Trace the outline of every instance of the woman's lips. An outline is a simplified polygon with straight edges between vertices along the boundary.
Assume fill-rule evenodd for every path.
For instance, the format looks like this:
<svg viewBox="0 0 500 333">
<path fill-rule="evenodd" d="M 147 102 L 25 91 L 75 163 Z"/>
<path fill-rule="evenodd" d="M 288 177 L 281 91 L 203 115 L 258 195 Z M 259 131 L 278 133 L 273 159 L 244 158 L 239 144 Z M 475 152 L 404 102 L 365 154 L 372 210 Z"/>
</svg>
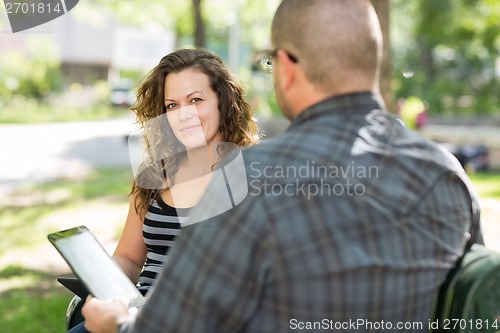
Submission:
<svg viewBox="0 0 500 333">
<path fill-rule="evenodd" d="M 201 128 L 201 124 L 196 124 L 198 125 L 194 125 L 188 126 L 180 130 L 180 132 L 185 133 L 187 133 L 192 132 Z"/>
</svg>

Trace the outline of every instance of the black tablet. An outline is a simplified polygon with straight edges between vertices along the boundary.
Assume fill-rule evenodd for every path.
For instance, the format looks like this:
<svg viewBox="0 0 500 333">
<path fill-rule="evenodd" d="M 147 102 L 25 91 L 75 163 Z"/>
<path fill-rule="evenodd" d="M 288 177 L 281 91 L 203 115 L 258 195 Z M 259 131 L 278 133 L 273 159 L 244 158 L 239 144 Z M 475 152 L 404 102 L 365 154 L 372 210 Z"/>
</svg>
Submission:
<svg viewBox="0 0 500 333">
<path fill-rule="evenodd" d="M 60 283 L 64 286 L 82 299 L 85 300 L 88 295 L 90 294 L 88 290 L 84 284 L 77 278 L 73 277 L 58 277 L 57 280 Z"/>
</svg>

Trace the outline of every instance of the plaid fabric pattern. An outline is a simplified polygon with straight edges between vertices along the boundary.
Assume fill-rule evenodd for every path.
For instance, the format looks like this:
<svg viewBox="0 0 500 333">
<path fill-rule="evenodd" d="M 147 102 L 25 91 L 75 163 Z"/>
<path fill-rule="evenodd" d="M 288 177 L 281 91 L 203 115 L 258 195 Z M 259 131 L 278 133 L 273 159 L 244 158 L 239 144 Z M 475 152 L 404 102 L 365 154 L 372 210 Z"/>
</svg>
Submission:
<svg viewBox="0 0 500 333">
<path fill-rule="evenodd" d="M 218 332 L 243 332 L 268 333 L 299 331 L 338 332 L 426 332 L 434 295 L 457 258 L 462 254 L 471 217 L 471 199 L 463 184 L 468 180 L 458 162 L 440 147 L 404 127 L 399 120 L 385 111 L 380 96 L 367 92 L 334 97 L 311 107 L 294 120 L 286 133 L 243 151 L 247 174 L 248 195 L 238 206 L 211 219 L 184 228 L 171 249 L 163 270 L 147 302 L 133 321 L 122 324 L 121 332 Z M 217 205 L 217 196 L 209 189 L 194 212 L 193 218 Z"/>
</svg>

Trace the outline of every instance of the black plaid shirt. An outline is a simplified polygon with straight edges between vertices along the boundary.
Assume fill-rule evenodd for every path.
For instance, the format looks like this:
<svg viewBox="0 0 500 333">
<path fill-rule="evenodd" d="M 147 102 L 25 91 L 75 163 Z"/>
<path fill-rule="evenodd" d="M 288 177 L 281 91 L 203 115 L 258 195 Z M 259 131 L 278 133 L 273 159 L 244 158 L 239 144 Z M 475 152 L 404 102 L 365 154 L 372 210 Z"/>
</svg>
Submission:
<svg viewBox="0 0 500 333">
<path fill-rule="evenodd" d="M 404 127 L 399 120 L 385 111 L 379 95 L 360 93 L 331 98 L 308 109 L 295 119 L 286 133 L 243 151 L 248 181 L 242 183 L 249 190 L 246 198 L 234 208 L 211 219 L 184 228 L 171 251 L 154 291 L 134 321 L 123 325 L 120 332 L 201 332 L 243 332 L 268 333 L 302 331 L 345 332 L 426 332 L 434 297 L 447 272 L 462 253 L 471 218 L 471 199 L 464 185 L 468 180 L 458 162 L 440 147 Z M 208 212 L 218 206 L 217 192 L 209 187 L 193 216 Z"/>
</svg>

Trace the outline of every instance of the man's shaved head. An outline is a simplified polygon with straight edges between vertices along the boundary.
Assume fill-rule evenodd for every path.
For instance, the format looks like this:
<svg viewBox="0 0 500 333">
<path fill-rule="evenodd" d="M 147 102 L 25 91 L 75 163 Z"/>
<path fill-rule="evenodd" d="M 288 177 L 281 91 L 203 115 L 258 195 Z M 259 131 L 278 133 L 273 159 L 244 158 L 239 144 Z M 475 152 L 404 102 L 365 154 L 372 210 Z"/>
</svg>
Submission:
<svg viewBox="0 0 500 333">
<path fill-rule="evenodd" d="M 344 82 L 356 80 L 378 82 L 378 77 L 381 58 L 382 42 L 382 36 L 378 19 L 372 6 L 368 0 L 283 0 L 277 10 L 272 25 L 272 42 L 275 47 L 283 48 L 297 57 L 307 77 L 312 84 L 326 92 L 333 90 Z"/>
</svg>

